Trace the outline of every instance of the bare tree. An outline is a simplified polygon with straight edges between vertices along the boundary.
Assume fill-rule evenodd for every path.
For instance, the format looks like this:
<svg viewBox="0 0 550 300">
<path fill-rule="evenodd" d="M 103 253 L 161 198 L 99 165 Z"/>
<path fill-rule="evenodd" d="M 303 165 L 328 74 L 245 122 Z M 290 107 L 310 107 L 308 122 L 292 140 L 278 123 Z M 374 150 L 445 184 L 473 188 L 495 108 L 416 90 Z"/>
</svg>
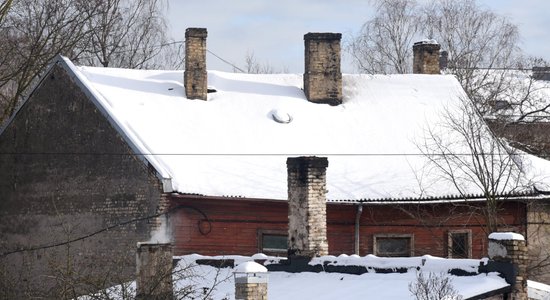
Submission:
<svg viewBox="0 0 550 300">
<path fill-rule="evenodd" d="M 7 0 L 0 4 L 0 23 L 1 25 L 2 21 L 7 14 L 7 13 L 11 6 L 13 2 L 13 0 Z"/>
<path fill-rule="evenodd" d="M 523 64 L 523 59 L 519 45 L 520 37 L 518 27 L 507 19 L 479 6 L 474 0 L 453 1 L 447 0 L 437 0 L 424 7 L 421 13 L 424 26 L 423 34 L 438 41 L 443 49 L 448 52 L 448 61 L 447 72 L 454 74 L 461 84 L 470 98 L 485 106 L 499 96 L 502 90 L 506 85 L 506 80 L 509 74 L 505 70 L 514 70 Z M 501 72 L 492 72 L 497 67 Z"/>
<path fill-rule="evenodd" d="M 144 68 L 158 67 L 154 58 L 159 55 L 162 49 L 168 42 L 165 20 L 162 14 L 162 0 L 139 0 L 135 1 L 121 0 L 96 0 L 87 2 L 86 8 L 87 20 L 86 26 L 91 29 L 89 37 L 83 45 L 82 51 L 84 56 L 79 60 L 88 65 L 97 65 L 105 67 Z"/>
<path fill-rule="evenodd" d="M 477 99 L 485 99 L 485 105 L 478 105 L 484 115 L 496 117 L 505 124 L 512 123 L 522 123 L 545 122 L 549 120 L 550 116 L 550 102 L 547 101 L 550 90 L 550 82 L 543 80 L 538 80 L 538 74 L 530 69 L 513 69 L 491 70 L 486 78 L 487 83 L 493 82 L 476 91 Z M 549 64 L 541 59 L 531 59 L 526 60 L 528 65 L 545 67 Z"/>
<path fill-rule="evenodd" d="M 448 110 L 440 124 L 434 124 L 434 127 L 428 129 L 426 139 L 420 143 L 419 148 L 428 159 L 430 167 L 436 174 L 440 174 L 437 179 L 447 181 L 454 187 L 456 191 L 466 199 L 472 194 L 480 194 L 484 196 L 486 204 L 479 213 L 484 216 L 487 233 L 495 232 L 502 223 L 499 217 L 499 204 L 505 195 L 512 193 L 522 188 L 527 182 L 522 181 L 522 162 L 516 150 L 508 146 L 493 136 L 481 117 L 476 107 L 467 99 L 463 99 L 457 108 Z"/>
<path fill-rule="evenodd" d="M 461 297 L 452 285 L 452 279 L 446 274 L 441 274 L 429 273 L 427 277 L 423 272 L 417 272 L 416 281 L 409 283 L 408 287 L 411 294 L 418 300 L 459 300 L 463 298 Z"/>
<path fill-rule="evenodd" d="M 352 40 L 348 48 L 359 69 L 371 73 L 408 73 L 412 68 L 412 44 L 417 39 L 425 38 L 436 39 L 449 54 L 449 67 L 453 70 L 467 70 L 467 73 L 458 73 L 461 82 L 471 78 L 472 70 L 483 67 L 487 68 L 496 67 L 504 68 L 512 66 L 515 62 L 515 56 L 518 52 L 519 35 L 517 27 L 505 18 L 481 7 L 472 0 L 435 0 L 424 5 L 418 5 L 415 0 L 401 0 L 397 1 L 381 0 L 375 0 L 376 11 L 373 18 L 365 22 L 360 32 Z"/>
<path fill-rule="evenodd" d="M 58 54 L 72 55 L 74 50 L 79 43 L 83 42 L 87 35 L 89 30 L 82 21 L 82 7 L 80 1 L 58 0 L 53 1 L 35 0 L 15 0 L 3 21 L 0 31 L 0 108 L 3 113 L 0 118 L 2 120 L 13 114 L 19 100 L 23 97 L 35 79 L 46 67 L 51 60 Z"/>
<path fill-rule="evenodd" d="M 0 123 L 13 114 L 19 102 L 30 92 L 30 88 L 54 57 L 59 54 L 67 56 L 75 62 L 98 66 L 141 68 L 175 67 L 183 63 L 181 45 L 170 40 L 166 33 L 166 26 L 163 15 L 163 0 L 105 0 L 84 1 L 56 0 L 12 0 L 2 4 L 2 18 L 0 24 L 0 112 Z"/>
<path fill-rule="evenodd" d="M 357 36 L 353 38 L 348 47 L 348 50 L 354 59 L 357 65 L 359 70 L 372 74 L 377 73 L 409 73 L 412 69 L 412 45 L 414 41 L 418 36 L 420 29 L 420 17 L 418 13 L 418 6 L 415 0 L 379 0 L 375 2 L 376 4 L 376 12 L 374 18 L 366 22 Z"/>
<path fill-rule="evenodd" d="M 278 70 L 272 65 L 267 61 L 263 63 L 259 61 L 254 52 L 252 51 L 247 51 L 245 58 L 245 65 L 243 70 L 235 68 L 235 70 L 242 71 L 246 73 L 253 74 L 265 74 L 282 73 L 286 73 L 287 69 L 283 67 L 282 69 Z"/>
<path fill-rule="evenodd" d="M 375 0 L 376 13 L 373 18 L 365 22 L 360 32 L 351 41 L 347 47 L 359 70 L 370 73 L 409 73 L 412 68 L 412 45 L 415 40 L 424 38 L 435 39 L 448 54 L 448 63 L 445 72 L 456 76 L 469 97 L 474 101 L 483 115 L 493 114 L 496 104 L 507 102 L 514 107 L 515 122 L 525 121 L 527 117 L 544 114 L 550 107 L 547 102 L 543 103 L 537 95 L 540 85 L 535 84 L 530 75 L 525 76 L 518 69 L 549 65 L 543 61 L 525 57 L 519 46 L 520 36 L 518 27 L 506 18 L 482 7 L 473 0 L 434 0 L 423 5 L 419 5 L 413 0 L 390 1 L 386 0 Z M 521 79 L 517 76 L 523 76 L 528 79 Z"/>
</svg>

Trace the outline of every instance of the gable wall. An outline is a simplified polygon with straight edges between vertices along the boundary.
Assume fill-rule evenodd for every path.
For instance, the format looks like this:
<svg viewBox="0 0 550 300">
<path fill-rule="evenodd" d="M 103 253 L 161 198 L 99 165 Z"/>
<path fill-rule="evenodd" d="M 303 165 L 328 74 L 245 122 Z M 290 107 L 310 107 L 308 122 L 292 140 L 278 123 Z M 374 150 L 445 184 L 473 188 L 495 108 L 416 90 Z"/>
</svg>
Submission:
<svg viewBox="0 0 550 300">
<path fill-rule="evenodd" d="M 259 230 L 286 232 L 288 228 L 287 203 L 283 201 L 269 201 L 237 199 L 225 199 L 187 198 L 183 197 L 172 198 L 172 206 L 183 205 L 170 216 L 175 244 L 175 254 L 180 255 L 192 253 L 207 255 L 229 255 L 233 254 L 250 255 L 258 253 L 258 234 Z M 480 202 L 465 206 L 461 204 L 417 205 L 365 205 L 360 220 L 360 255 L 372 254 L 374 234 L 412 234 L 414 238 L 414 255 L 418 256 L 426 254 L 447 257 L 447 235 L 450 230 L 470 229 L 472 233 L 472 257 L 479 258 L 486 256 L 487 235 L 485 231 L 483 218 L 475 212 L 480 209 Z M 327 232 L 329 244 L 329 253 L 333 255 L 354 254 L 354 241 L 356 206 L 340 204 L 327 204 Z M 525 210 L 524 204 L 516 202 L 503 202 L 499 211 L 502 229 L 524 233 Z M 197 209 L 205 213 L 210 221 L 210 225 L 204 219 Z M 199 226 L 206 234 L 199 232 Z"/>
<path fill-rule="evenodd" d="M 158 202 L 161 197 L 161 188 L 157 179 L 147 168 L 143 162 L 137 159 L 119 134 L 60 66 L 55 66 L 19 112 L 0 137 L 0 231 L 2 235 L 0 242 L 0 253 L 17 249 L 53 244 L 76 238 L 122 222 L 156 213 Z M 148 239 L 152 219 L 118 227 L 78 242 L 58 247 L 14 254 L 0 258 L 5 269 L 0 271 L 0 278 L 7 269 L 17 273 L 4 276 L 15 280 L 7 285 L 26 284 L 35 290 L 37 284 L 48 286 L 52 284 L 59 286 L 59 278 L 48 283 L 44 278 L 66 277 L 70 275 L 51 275 L 66 273 L 80 278 L 73 281 L 84 281 L 82 277 L 89 273 L 97 274 L 85 280 L 92 281 L 105 281 L 109 276 L 122 277 L 126 280 L 134 274 L 136 242 Z M 16 280 L 20 275 L 28 281 Z"/>
<path fill-rule="evenodd" d="M 531 260 L 528 268 L 531 276 L 529 279 L 543 282 L 549 284 L 550 282 L 550 203 L 543 201 L 529 203 L 527 217 L 529 223 L 527 233 L 529 255 Z"/>
</svg>

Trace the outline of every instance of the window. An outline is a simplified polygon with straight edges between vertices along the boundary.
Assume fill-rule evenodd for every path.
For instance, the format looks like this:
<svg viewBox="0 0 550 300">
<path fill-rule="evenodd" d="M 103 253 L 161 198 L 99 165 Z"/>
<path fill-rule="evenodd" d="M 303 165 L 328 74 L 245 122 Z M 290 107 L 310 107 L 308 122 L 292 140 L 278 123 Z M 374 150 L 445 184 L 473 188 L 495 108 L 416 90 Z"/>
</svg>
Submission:
<svg viewBox="0 0 550 300">
<path fill-rule="evenodd" d="M 413 234 L 380 234 L 374 236 L 373 246 L 374 254 L 378 256 L 391 257 L 408 257 L 413 255 Z"/>
<path fill-rule="evenodd" d="M 471 230 L 452 230 L 454 231 L 449 231 L 448 236 L 448 258 L 471 258 Z"/>
<path fill-rule="evenodd" d="M 280 255 L 286 256 L 288 247 L 287 241 L 288 237 L 288 233 L 286 231 L 268 230 L 258 230 L 258 247 L 259 252 L 264 254 L 282 256 Z"/>
</svg>

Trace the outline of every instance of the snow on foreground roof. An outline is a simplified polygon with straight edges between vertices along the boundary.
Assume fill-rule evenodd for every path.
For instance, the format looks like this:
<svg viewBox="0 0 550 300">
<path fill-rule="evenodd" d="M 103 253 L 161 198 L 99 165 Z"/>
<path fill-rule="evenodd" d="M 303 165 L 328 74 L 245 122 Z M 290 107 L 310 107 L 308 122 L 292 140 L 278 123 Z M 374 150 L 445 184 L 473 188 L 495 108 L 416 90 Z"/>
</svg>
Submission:
<svg viewBox="0 0 550 300">
<path fill-rule="evenodd" d="M 329 200 L 348 200 L 452 195 L 459 194 L 452 182 L 441 179 L 441 173 L 426 167 L 428 162 L 419 149 L 425 138 L 428 127 L 442 122 L 442 113 L 456 111 L 465 95 L 455 77 L 439 75 L 343 75 L 344 103 L 338 106 L 309 103 L 302 92 L 302 75 L 257 75 L 228 73 L 209 71 L 207 84 L 218 92 L 208 94 L 208 101 L 185 99 L 183 87 L 183 71 L 154 71 L 83 67 L 77 68 L 68 63 L 78 77 L 140 151 L 164 178 L 170 178 L 173 190 L 177 192 L 216 196 L 241 196 L 253 198 L 287 199 L 286 158 L 290 156 L 313 155 L 328 157 L 327 186 Z M 462 193 L 479 194 L 480 190 L 472 183 L 463 183 Z M 273 120 L 273 114 L 284 117 L 287 113 L 292 120 L 287 125 Z"/>
<path fill-rule="evenodd" d="M 415 299 L 409 291 L 408 285 L 416 280 L 416 271 L 412 270 L 406 273 L 367 273 L 359 275 L 336 273 L 322 273 L 305 272 L 299 273 L 277 272 L 268 272 L 268 299 L 317 299 L 321 300 L 348 299 L 393 299 L 397 300 L 408 299 Z M 198 265 L 194 262 L 198 259 L 211 258 L 198 255 L 190 255 L 181 257 L 173 277 L 175 291 L 191 288 L 203 294 L 204 288 L 209 292 L 212 299 L 234 299 L 235 286 L 233 273 L 235 269 L 229 267 L 220 269 L 204 265 Z M 449 275 L 453 287 L 464 299 L 509 286 L 506 281 L 495 273 L 490 273 L 474 276 L 457 276 Z M 432 257 L 390 258 L 379 258 L 371 256 L 366 260 L 372 262 L 379 260 L 381 265 L 393 265 L 408 266 L 413 261 L 427 260 L 429 266 L 432 259 L 440 268 L 429 270 L 423 272 L 433 272 L 438 275 L 445 273 L 447 269 L 454 268 L 459 260 L 450 260 Z M 111 299 L 118 299 L 115 294 L 120 293 L 120 287 L 110 288 Z M 244 262 L 253 258 L 240 256 L 236 261 Z M 466 264 L 471 264 L 473 260 L 479 265 L 480 260 L 474 260 L 468 259 Z M 130 284 L 130 289 L 135 291 L 135 282 Z M 186 271 L 178 275 L 178 268 Z M 88 299 L 81 296 L 81 300 Z M 208 290 L 215 285 L 212 291 Z"/>
<path fill-rule="evenodd" d="M 492 232 L 488 237 L 489 239 L 498 240 L 514 240 L 525 241 L 525 239 L 523 235 L 517 233 L 511 232 Z"/>
</svg>

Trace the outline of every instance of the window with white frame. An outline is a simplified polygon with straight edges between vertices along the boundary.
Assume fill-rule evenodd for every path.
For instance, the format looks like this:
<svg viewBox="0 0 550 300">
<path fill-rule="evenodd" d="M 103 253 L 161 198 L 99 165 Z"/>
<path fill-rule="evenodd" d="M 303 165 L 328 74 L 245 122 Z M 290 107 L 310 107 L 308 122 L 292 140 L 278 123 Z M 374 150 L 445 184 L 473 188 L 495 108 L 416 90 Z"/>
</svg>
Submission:
<svg viewBox="0 0 550 300">
<path fill-rule="evenodd" d="M 471 230 L 452 230 L 448 232 L 448 258 L 471 258 L 472 254 L 472 243 Z"/>
</svg>

